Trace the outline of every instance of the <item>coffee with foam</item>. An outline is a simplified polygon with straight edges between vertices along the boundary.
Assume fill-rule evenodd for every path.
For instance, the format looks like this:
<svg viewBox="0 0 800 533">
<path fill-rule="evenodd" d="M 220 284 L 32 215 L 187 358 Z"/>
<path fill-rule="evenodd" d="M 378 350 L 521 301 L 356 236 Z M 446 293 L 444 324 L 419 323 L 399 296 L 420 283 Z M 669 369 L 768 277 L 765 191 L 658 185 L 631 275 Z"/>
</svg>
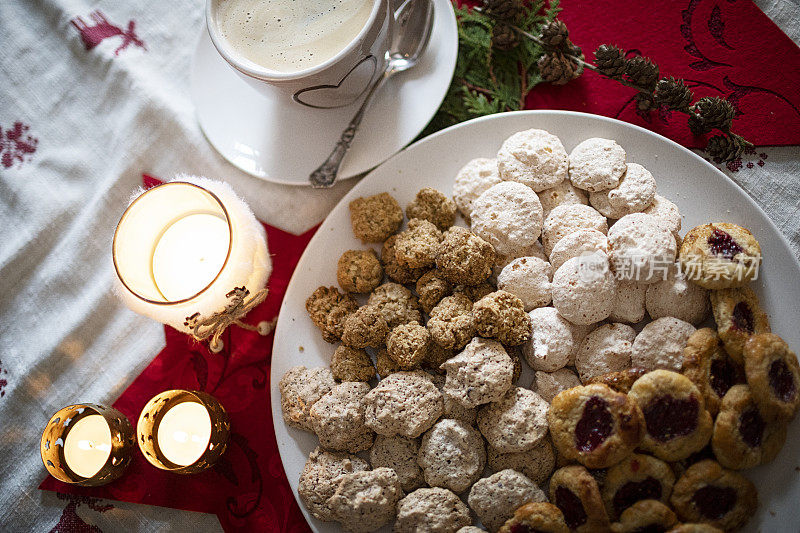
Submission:
<svg viewBox="0 0 800 533">
<path fill-rule="evenodd" d="M 368 21 L 374 2 L 370 0 L 217 0 L 216 5 L 216 22 L 219 32 L 236 52 L 245 58 L 265 68 L 281 72 L 295 72 L 305 70 L 320 64 L 333 57 L 353 41 Z"/>
</svg>

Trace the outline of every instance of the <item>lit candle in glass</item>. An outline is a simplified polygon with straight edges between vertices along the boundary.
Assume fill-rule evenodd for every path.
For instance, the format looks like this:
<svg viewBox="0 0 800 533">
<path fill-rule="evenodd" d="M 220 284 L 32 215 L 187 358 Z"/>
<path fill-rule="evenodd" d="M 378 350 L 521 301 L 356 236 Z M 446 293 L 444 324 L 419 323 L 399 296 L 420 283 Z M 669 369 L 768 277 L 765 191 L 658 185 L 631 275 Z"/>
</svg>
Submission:
<svg viewBox="0 0 800 533">
<path fill-rule="evenodd" d="M 172 390 L 161 393 L 150 400 L 142 411 L 137 426 L 137 441 L 142 452 L 147 460 L 156 467 L 179 473 L 195 473 L 212 466 L 225 451 L 230 428 L 227 414 L 219 402 L 211 396 L 203 392 L 180 390 Z"/>
<path fill-rule="evenodd" d="M 117 275 L 115 289 L 127 306 L 138 313 L 160 321 L 186 333 L 195 334 L 190 318 L 201 320 L 224 312 L 231 301 L 232 290 L 242 288 L 252 295 L 264 288 L 271 272 L 271 264 L 264 230 L 249 208 L 226 183 L 195 177 L 180 177 L 175 180 L 148 190 L 133 200 L 118 224 L 113 243 L 113 259 Z"/>
<path fill-rule="evenodd" d="M 63 408 L 51 417 L 43 433 L 40 445 L 42 460 L 49 473 L 63 482 L 89 486 L 102 485 L 118 478 L 130 462 L 133 445 L 133 430 L 127 418 L 115 409 L 91 404 L 79 404 Z"/>
</svg>

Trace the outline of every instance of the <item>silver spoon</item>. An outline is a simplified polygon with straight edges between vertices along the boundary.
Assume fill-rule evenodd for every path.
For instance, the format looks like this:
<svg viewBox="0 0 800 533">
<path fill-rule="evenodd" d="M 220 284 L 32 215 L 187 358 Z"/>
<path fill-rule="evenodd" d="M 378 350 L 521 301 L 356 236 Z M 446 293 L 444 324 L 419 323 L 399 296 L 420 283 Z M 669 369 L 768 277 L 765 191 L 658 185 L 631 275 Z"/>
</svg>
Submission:
<svg viewBox="0 0 800 533">
<path fill-rule="evenodd" d="M 427 46 L 431 33 L 434 11 L 432 0 L 406 0 L 397 10 L 395 14 L 396 27 L 390 49 L 387 53 L 389 61 L 382 75 L 378 77 L 368 89 L 365 99 L 353 118 L 341 135 L 334 149 L 327 159 L 309 176 L 309 180 L 314 188 L 329 188 L 335 183 L 341 163 L 349 149 L 365 113 L 375 93 L 395 73 L 405 71 L 415 66 Z"/>
</svg>

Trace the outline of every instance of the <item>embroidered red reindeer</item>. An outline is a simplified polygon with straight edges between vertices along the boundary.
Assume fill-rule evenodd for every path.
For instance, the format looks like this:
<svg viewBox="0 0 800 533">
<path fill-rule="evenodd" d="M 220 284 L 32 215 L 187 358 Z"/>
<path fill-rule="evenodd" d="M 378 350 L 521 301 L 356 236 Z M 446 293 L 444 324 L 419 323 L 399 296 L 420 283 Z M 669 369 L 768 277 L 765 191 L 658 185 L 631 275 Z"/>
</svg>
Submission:
<svg viewBox="0 0 800 533">
<path fill-rule="evenodd" d="M 80 17 L 76 17 L 69 22 L 77 29 L 85 46 L 86 50 L 91 50 L 101 43 L 105 39 L 117 36 L 122 37 L 122 42 L 116 49 L 114 54 L 117 55 L 131 44 L 146 50 L 145 44 L 138 36 L 135 31 L 135 21 L 131 19 L 128 23 L 127 31 L 109 22 L 105 16 L 101 11 L 98 10 L 91 13 L 89 16 L 94 25 L 87 25 L 85 21 Z"/>
</svg>

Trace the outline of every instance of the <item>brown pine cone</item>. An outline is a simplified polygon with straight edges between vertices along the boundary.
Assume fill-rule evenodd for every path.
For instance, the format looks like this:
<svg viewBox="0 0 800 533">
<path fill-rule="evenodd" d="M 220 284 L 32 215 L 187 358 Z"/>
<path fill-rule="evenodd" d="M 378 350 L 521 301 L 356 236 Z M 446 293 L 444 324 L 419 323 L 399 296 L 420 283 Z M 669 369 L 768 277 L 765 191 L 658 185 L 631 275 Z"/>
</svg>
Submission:
<svg viewBox="0 0 800 533">
<path fill-rule="evenodd" d="M 695 135 L 703 135 L 711 130 L 704 122 L 702 116 L 698 115 L 694 111 L 690 110 L 689 112 L 688 125 L 691 132 Z"/>
<path fill-rule="evenodd" d="M 625 68 L 627 61 L 623 51 L 619 48 L 613 45 L 604 44 L 599 46 L 595 52 L 595 60 L 596 66 L 601 73 L 612 78 L 620 78 L 625 72 Z"/>
<path fill-rule="evenodd" d="M 627 61 L 625 71 L 627 78 L 634 84 L 643 89 L 653 90 L 658 79 L 659 73 L 659 67 L 646 58 L 641 56 L 637 56 Z"/>
<path fill-rule="evenodd" d="M 635 98 L 637 105 L 637 109 L 641 112 L 645 112 L 650 110 L 654 107 L 653 98 L 650 93 L 642 92 L 637 93 Z"/>
<path fill-rule="evenodd" d="M 497 22 L 493 28 L 492 33 L 492 46 L 500 50 L 511 50 L 519 44 L 519 38 L 515 30 L 508 25 L 502 22 Z"/>
<path fill-rule="evenodd" d="M 544 44 L 546 46 L 557 49 L 563 49 L 568 40 L 569 33 L 566 24 L 559 20 L 554 20 L 542 28 L 540 38 Z"/>
<path fill-rule="evenodd" d="M 553 53 L 543 55 L 537 63 L 542 80 L 558 85 L 566 84 L 569 81 L 576 78 L 582 74 L 583 66 L 559 51 L 554 51 Z"/>
<path fill-rule="evenodd" d="M 522 12 L 523 8 L 521 0 L 484 0 L 484 8 L 486 12 L 499 19 L 509 22 L 515 22 Z"/>
<path fill-rule="evenodd" d="M 705 150 L 712 159 L 724 162 L 735 159 L 741 156 L 745 148 L 744 143 L 740 142 L 738 138 L 734 138 L 726 136 L 718 135 L 710 138 Z"/>
<path fill-rule="evenodd" d="M 693 93 L 682 81 L 673 77 L 660 79 L 656 85 L 654 96 L 655 103 L 659 106 L 665 106 L 671 109 L 683 111 L 687 111 L 693 98 Z"/>
<path fill-rule="evenodd" d="M 707 131 L 715 128 L 724 131 L 728 131 L 736 114 L 735 108 L 729 101 L 723 98 L 715 97 L 704 97 L 697 101 L 692 108 L 695 114 L 700 116 Z"/>
</svg>

